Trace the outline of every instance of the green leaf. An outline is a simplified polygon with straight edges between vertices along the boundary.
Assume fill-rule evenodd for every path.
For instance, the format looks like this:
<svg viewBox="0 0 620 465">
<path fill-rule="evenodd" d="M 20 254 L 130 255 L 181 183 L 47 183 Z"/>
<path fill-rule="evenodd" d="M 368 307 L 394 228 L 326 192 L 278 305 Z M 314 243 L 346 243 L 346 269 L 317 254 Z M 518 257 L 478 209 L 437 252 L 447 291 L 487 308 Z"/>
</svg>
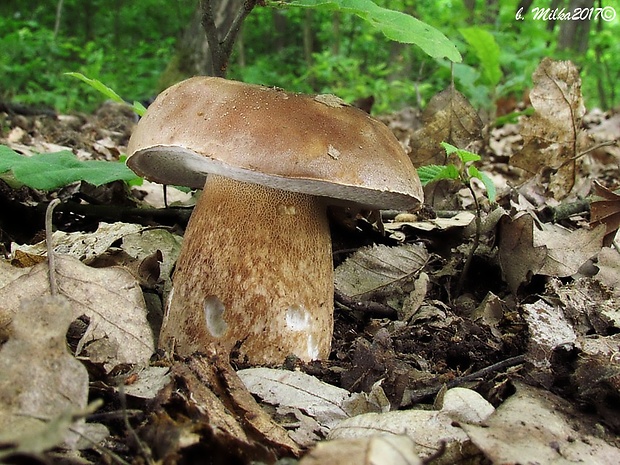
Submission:
<svg viewBox="0 0 620 465">
<path fill-rule="evenodd" d="M 81 73 L 77 72 L 68 72 L 63 74 L 79 79 L 92 87 L 110 99 L 118 103 L 122 103 L 131 106 L 134 112 L 140 116 L 144 116 L 146 109 L 140 102 L 134 101 L 132 106 L 118 95 L 115 91 L 98 80 L 89 78 Z"/>
<path fill-rule="evenodd" d="M 388 39 L 403 43 L 415 44 L 433 58 L 441 58 L 445 57 L 454 62 L 461 62 L 462 58 L 456 47 L 443 33 L 429 25 L 407 14 L 378 6 L 372 0 L 291 0 L 277 5 L 341 11 L 347 13 L 356 15 L 368 22 L 376 29 L 383 33 Z"/>
<path fill-rule="evenodd" d="M 97 186 L 113 181 L 120 180 L 133 183 L 140 179 L 124 163 L 94 160 L 80 161 L 72 152 L 67 150 L 53 153 L 41 154 L 36 154 L 30 157 L 20 155 L 8 147 L 0 145 L 0 173 L 11 172 L 15 181 L 32 188 L 43 190 L 50 190 L 62 187 L 77 181 L 85 181 Z"/>
<path fill-rule="evenodd" d="M 493 35 L 489 32 L 483 29 L 476 27 L 458 29 L 471 47 L 479 60 L 481 64 L 482 74 L 487 84 L 493 87 L 497 86 L 502 77 L 502 72 L 500 66 L 500 49 Z"/>
<path fill-rule="evenodd" d="M 485 173 L 480 171 L 474 166 L 470 166 L 468 172 L 471 177 L 479 179 L 484 185 L 490 202 L 495 204 L 496 198 L 496 189 L 494 184 L 490 177 Z"/>
<path fill-rule="evenodd" d="M 450 164 L 448 165 L 427 165 L 417 168 L 418 175 L 423 186 L 429 183 L 438 181 L 444 179 L 459 180 L 459 173 L 457 169 L 454 165 Z"/>
<path fill-rule="evenodd" d="M 442 147 L 445 149 L 447 154 L 449 155 L 453 153 L 456 153 L 463 163 L 466 163 L 474 161 L 478 161 L 482 158 L 476 154 L 456 147 L 450 144 L 445 142 L 441 142 Z"/>
</svg>

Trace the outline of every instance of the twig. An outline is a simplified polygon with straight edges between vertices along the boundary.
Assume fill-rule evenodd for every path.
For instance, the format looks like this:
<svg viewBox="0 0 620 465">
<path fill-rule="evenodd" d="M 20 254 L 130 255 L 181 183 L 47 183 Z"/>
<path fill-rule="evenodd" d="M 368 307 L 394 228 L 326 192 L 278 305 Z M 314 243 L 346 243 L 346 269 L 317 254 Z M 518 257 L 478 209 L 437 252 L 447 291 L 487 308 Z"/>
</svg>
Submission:
<svg viewBox="0 0 620 465">
<path fill-rule="evenodd" d="M 53 209 L 60 203 L 60 199 L 54 199 L 49 204 L 46 210 L 45 219 L 46 244 L 47 250 L 49 280 L 50 286 L 50 292 L 52 296 L 57 295 L 58 291 L 55 269 L 55 257 L 52 240 L 53 230 Z"/>
<path fill-rule="evenodd" d="M 58 211 L 69 212 L 86 217 L 109 221 L 116 221 L 133 222 L 143 224 L 150 224 L 154 221 L 165 224 L 178 224 L 186 225 L 192 212 L 192 208 L 148 208 L 128 207 L 113 205 L 104 205 L 82 204 L 74 202 L 66 202 L 58 207 Z M 42 207 L 37 206 L 35 210 L 40 211 L 44 204 L 38 204 Z"/>
<path fill-rule="evenodd" d="M 520 355 L 507 359 L 486 367 L 476 372 L 457 378 L 445 383 L 445 386 L 449 389 L 460 385 L 483 377 L 491 373 L 499 371 L 509 367 L 524 363 L 525 359 L 525 355 Z M 430 396 L 434 396 L 443 388 L 444 384 L 439 385 L 420 389 L 412 392 L 408 400 L 409 405 L 417 403 Z"/>
<path fill-rule="evenodd" d="M 219 39 L 217 28 L 213 14 L 211 0 L 201 0 L 201 4 L 202 14 L 201 23 L 206 35 L 209 48 L 212 57 L 213 69 L 214 76 L 224 77 L 224 73 L 220 68 L 219 64 L 221 61 L 221 45 Z"/>
<path fill-rule="evenodd" d="M 153 460 L 151 451 L 149 447 L 142 441 L 133 427 L 129 422 L 129 418 L 127 414 L 127 402 L 125 393 L 124 389 L 124 385 L 121 381 L 118 386 L 119 399 L 121 406 L 121 410 L 123 413 L 123 422 L 127 431 L 132 437 L 141 453 L 144 460 L 148 465 L 154 465 L 155 461 Z"/>
<path fill-rule="evenodd" d="M 476 223 L 476 227 L 473 242 L 471 248 L 461 272 L 455 293 L 457 297 L 461 294 L 464 284 L 476 251 L 479 246 L 482 226 L 481 213 L 481 208 L 476 195 L 470 183 L 466 183 L 473 197 L 475 205 L 476 211 L 475 219 Z"/>
<path fill-rule="evenodd" d="M 233 21 L 221 44 L 222 55 L 225 59 L 224 67 L 224 73 L 227 67 L 228 61 L 232 53 L 233 47 L 242 25 L 247 16 L 249 15 L 259 1 L 255 0 L 246 0 L 243 6 Z"/>
<path fill-rule="evenodd" d="M 394 308 L 377 302 L 356 300 L 344 294 L 336 289 L 334 293 L 334 297 L 337 302 L 350 309 L 356 311 L 361 311 L 367 313 L 371 316 L 379 318 L 384 318 L 395 319 L 398 317 L 397 312 Z"/>
<path fill-rule="evenodd" d="M 205 31 L 212 59 L 214 76 L 221 77 L 225 77 L 229 61 L 235 41 L 240 31 L 244 20 L 248 16 L 259 1 L 260 0 L 246 0 L 232 23 L 229 30 L 224 34 L 224 38 L 220 41 L 218 30 L 215 21 L 211 0 L 201 0 L 202 16 L 202 26 Z"/>
<path fill-rule="evenodd" d="M 558 222 L 569 218 L 576 215 L 588 213 L 590 212 L 591 198 L 587 198 L 585 199 L 580 199 L 576 201 L 568 203 L 563 203 L 556 206 L 545 206 L 538 214 L 539 219 L 543 222 Z"/>
</svg>

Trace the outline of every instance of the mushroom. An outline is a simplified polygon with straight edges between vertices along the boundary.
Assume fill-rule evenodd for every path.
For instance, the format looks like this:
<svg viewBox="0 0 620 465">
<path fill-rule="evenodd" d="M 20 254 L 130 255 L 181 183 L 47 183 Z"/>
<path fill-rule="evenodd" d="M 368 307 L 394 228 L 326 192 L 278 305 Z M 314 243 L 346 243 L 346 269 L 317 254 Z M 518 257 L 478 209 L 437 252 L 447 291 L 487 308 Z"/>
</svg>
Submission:
<svg viewBox="0 0 620 465">
<path fill-rule="evenodd" d="M 159 346 L 183 356 L 202 351 L 214 343 L 229 350 L 238 349 L 241 359 L 253 364 L 279 364 L 290 354 L 306 361 L 325 358 L 329 355 L 333 330 L 333 268 L 330 233 L 326 212 L 328 204 L 353 205 L 374 208 L 414 209 L 422 202 L 422 190 L 415 168 L 390 130 L 374 118 L 331 95 L 310 96 L 213 77 L 194 77 L 172 86 L 159 95 L 135 129 L 128 146 L 128 166 L 143 177 L 156 182 L 204 189 L 190 218 L 175 271 L 160 336 Z"/>
</svg>

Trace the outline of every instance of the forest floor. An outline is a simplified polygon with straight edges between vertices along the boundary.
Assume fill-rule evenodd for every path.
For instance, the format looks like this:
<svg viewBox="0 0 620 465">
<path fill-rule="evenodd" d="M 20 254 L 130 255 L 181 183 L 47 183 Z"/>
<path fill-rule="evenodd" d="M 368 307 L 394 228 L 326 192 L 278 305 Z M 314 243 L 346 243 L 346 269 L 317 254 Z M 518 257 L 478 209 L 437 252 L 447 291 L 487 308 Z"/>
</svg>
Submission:
<svg viewBox="0 0 620 465">
<path fill-rule="evenodd" d="M 357 463 L 569 463 L 620 464 L 620 260 L 613 240 L 620 221 L 620 198 L 614 191 L 620 172 L 620 114 L 593 110 L 573 119 L 540 106 L 532 89 L 533 114 L 484 131 L 485 136 L 469 142 L 483 157 L 479 166 L 497 186 L 497 201 L 490 204 L 481 185 L 473 185 L 480 206 L 479 227 L 471 191 L 448 181 L 428 186 L 423 215 L 394 216 L 394 212 L 333 214 L 332 227 L 337 294 L 332 352 L 328 360 L 306 363 L 290 358 L 283 367 L 251 368 L 233 356 L 212 351 L 189 359 L 172 360 L 157 350 L 151 335 L 157 333 L 174 263 L 191 208 L 192 195 L 170 188 L 164 208 L 161 186 L 148 183 L 130 188 L 120 181 L 96 187 L 81 181 L 47 193 L 14 184 L 6 173 L 0 176 L 0 230 L 3 254 L 0 273 L 0 463 L 215 463 L 285 462 L 350 464 Z M 124 152 L 136 119 L 121 105 L 106 103 L 94 115 L 1 114 L 0 143 L 24 155 L 69 150 L 82 159 L 117 160 Z M 382 118 L 406 147 L 428 155 L 418 140 L 446 137 L 429 132 L 429 119 L 442 118 L 449 126 L 469 118 L 465 103 L 458 111 L 451 95 L 452 114 L 437 100 L 432 114 L 406 110 Z M 62 200 L 53 217 L 58 287 L 65 300 L 43 300 L 49 289 L 45 248 L 45 210 L 51 199 Z M 68 306 L 80 306 L 67 321 L 57 315 Z M 41 319 L 42 308 L 57 316 Z M 66 342 L 81 364 L 67 355 Z M 555 139 L 550 143 L 549 129 L 554 123 Z"/>
</svg>

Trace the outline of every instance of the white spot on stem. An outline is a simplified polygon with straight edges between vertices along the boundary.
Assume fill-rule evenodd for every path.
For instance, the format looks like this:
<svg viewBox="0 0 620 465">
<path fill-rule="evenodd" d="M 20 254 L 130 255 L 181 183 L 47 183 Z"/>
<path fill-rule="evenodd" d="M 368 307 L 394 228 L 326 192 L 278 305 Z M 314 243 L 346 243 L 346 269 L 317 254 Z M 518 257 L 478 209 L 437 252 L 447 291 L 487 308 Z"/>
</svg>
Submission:
<svg viewBox="0 0 620 465">
<path fill-rule="evenodd" d="M 286 311 L 286 324 L 289 329 L 293 331 L 307 331 L 310 327 L 310 316 L 308 312 L 302 307 L 289 307 Z"/>
<path fill-rule="evenodd" d="M 216 338 L 220 338 L 226 334 L 228 327 L 228 325 L 224 318 L 225 308 L 223 304 L 219 298 L 215 296 L 207 296 L 204 301 L 204 310 L 207 329 L 212 336 Z"/>
<path fill-rule="evenodd" d="M 310 360 L 317 360 L 319 357 L 319 349 L 314 336 L 313 334 L 309 334 L 308 337 L 307 346 L 307 350 L 308 356 Z"/>
</svg>

